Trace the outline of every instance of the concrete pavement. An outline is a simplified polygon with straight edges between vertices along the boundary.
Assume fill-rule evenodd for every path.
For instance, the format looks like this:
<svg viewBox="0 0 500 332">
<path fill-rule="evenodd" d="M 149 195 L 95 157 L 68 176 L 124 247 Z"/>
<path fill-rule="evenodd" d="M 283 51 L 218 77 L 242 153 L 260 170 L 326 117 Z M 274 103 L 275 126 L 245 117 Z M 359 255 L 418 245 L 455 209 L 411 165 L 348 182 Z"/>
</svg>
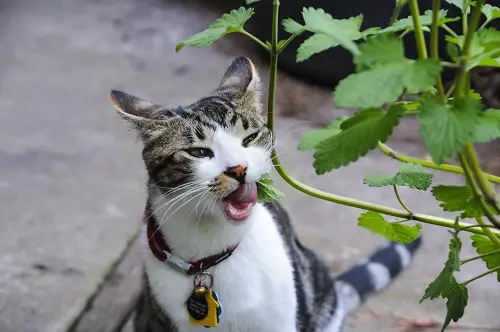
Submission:
<svg viewBox="0 0 500 332">
<path fill-rule="evenodd" d="M 159 102 L 178 104 L 191 102 L 212 89 L 232 57 L 241 53 L 238 48 L 184 49 L 180 55 L 175 55 L 174 48 L 177 41 L 203 28 L 218 14 L 190 1 L 122 0 L 68 0 L 40 1 L 19 0 L 0 2 L 0 231 L 0 332 L 66 331 L 84 311 L 109 272 L 119 261 L 137 232 L 144 203 L 144 172 L 135 138 L 108 104 L 107 95 L 111 88 L 123 89 Z M 425 226 L 425 245 L 411 269 L 387 291 L 368 302 L 363 310 L 353 315 L 348 332 L 389 331 L 401 317 L 443 320 L 444 302 L 418 302 L 426 285 L 439 271 L 446 258 L 447 235 L 445 230 Z M 381 238 L 357 227 L 356 220 L 361 211 L 308 198 L 277 180 L 287 197 L 284 201 L 304 242 L 321 252 L 336 272 L 349 266 L 382 242 Z M 289 118 L 278 118 L 279 151 L 287 168 L 300 179 L 321 189 L 397 207 L 391 190 L 368 188 L 362 185 L 362 176 L 397 169 L 397 164 L 375 152 L 355 164 L 321 177 L 314 175 L 311 156 L 295 149 L 300 134 L 309 129 L 309 124 Z M 500 288 L 492 276 L 471 285 L 468 311 L 461 324 L 477 328 L 481 326 L 500 328 L 500 318 L 496 313 L 500 296 Z M 405 190 L 402 195 L 415 211 L 443 215 L 429 194 Z M 416 155 L 423 153 L 419 145 L 399 139 L 394 144 L 395 148 Z M 484 271 L 484 266 L 479 262 L 462 271 L 464 279 Z M 439 173 L 436 182 L 459 183 L 460 177 Z M 281 93 L 280 105 L 286 105 L 286 91 Z M 467 245 L 463 255 L 473 254 Z"/>
</svg>

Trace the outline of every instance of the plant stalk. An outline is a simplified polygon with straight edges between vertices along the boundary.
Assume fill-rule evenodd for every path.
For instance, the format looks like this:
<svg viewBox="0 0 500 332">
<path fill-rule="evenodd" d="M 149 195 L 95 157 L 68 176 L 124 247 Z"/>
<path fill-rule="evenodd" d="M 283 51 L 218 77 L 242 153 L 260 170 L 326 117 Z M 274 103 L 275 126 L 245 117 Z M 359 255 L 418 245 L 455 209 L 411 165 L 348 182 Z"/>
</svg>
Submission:
<svg viewBox="0 0 500 332">
<path fill-rule="evenodd" d="M 496 212 L 500 215 L 500 199 L 498 195 L 487 179 L 481 168 L 473 146 L 471 143 L 468 143 L 465 148 L 465 156 L 480 189 L 486 199 L 493 207 Z M 492 221 L 496 226 L 500 228 L 500 222 L 494 223 L 496 222 Z"/>
<path fill-rule="evenodd" d="M 473 9 L 472 12 L 467 30 L 467 32 L 464 31 L 465 37 L 464 43 L 462 49 L 462 53 L 460 61 L 460 66 L 455 81 L 455 95 L 456 99 L 463 97 L 466 93 L 465 89 L 466 83 L 467 69 L 467 65 L 469 58 L 470 50 L 472 46 L 472 42 L 475 36 L 476 29 L 479 23 L 480 18 L 482 14 L 481 10 L 486 0 L 477 0 L 476 4 Z M 465 10 L 464 15 L 465 19 L 467 15 Z M 462 21 L 466 23 L 466 20 Z"/>
<path fill-rule="evenodd" d="M 401 162 L 410 162 L 415 164 L 419 164 L 425 167 L 442 171 L 460 174 L 465 175 L 464 170 L 460 167 L 452 165 L 446 164 L 441 164 L 439 165 L 431 161 L 416 158 L 399 153 L 383 143 L 379 142 L 378 145 L 379 150 L 387 156 L 391 158 L 395 159 Z M 488 174 L 484 174 L 489 181 L 500 184 L 500 177 L 494 175 Z"/>
<path fill-rule="evenodd" d="M 433 0 L 432 7 L 432 21 L 430 41 L 430 49 L 431 57 L 439 61 L 439 25 L 438 27 L 439 19 L 439 11 L 441 4 L 441 0 Z M 439 73 L 436 78 L 436 87 L 439 94 L 443 99 L 445 95 L 444 87 L 441 76 Z"/>
<path fill-rule="evenodd" d="M 417 0 L 410 0 L 409 2 L 410 12 L 413 20 L 414 30 L 415 37 L 417 45 L 418 55 L 420 59 L 427 59 L 427 51 L 426 44 L 422 27 L 420 19 L 420 14 Z"/>
<path fill-rule="evenodd" d="M 467 181 L 467 183 L 470 187 L 476 199 L 478 199 L 481 206 L 489 220 L 497 227 L 495 217 L 490 210 L 485 201 L 476 183 L 471 170 L 469 166 L 466 158 L 463 153 L 459 153 L 458 156 L 464 170 Z M 495 243 L 500 248 L 500 241 L 492 232 L 490 228 L 484 227 L 483 228 L 485 235 L 489 237 L 491 241 Z M 484 226 L 485 224 L 482 218 L 478 217 L 476 220 L 480 226 Z"/>
<path fill-rule="evenodd" d="M 459 263 L 462 265 L 475 260 L 490 256 L 496 254 L 500 253 L 500 249 L 497 249 L 490 252 L 480 255 L 469 258 L 462 261 Z"/>
<path fill-rule="evenodd" d="M 265 49 L 270 52 L 271 50 L 268 46 L 256 37 L 246 31 L 247 30 L 241 29 L 240 33 L 247 36 L 258 44 Z"/>
<path fill-rule="evenodd" d="M 278 38 L 279 16 L 279 0 L 274 0 L 273 5 L 272 31 L 271 50 L 270 78 L 269 83 L 268 111 L 267 123 L 268 127 L 273 134 L 273 143 L 274 141 L 274 116 L 276 92 L 277 81 L 277 77 L 278 51 Z"/>
<path fill-rule="evenodd" d="M 411 215 L 413 215 L 413 213 L 405 204 L 400 196 L 398 189 L 396 185 L 393 185 L 393 188 L 397 199 L 401 206 Z"/>
<path fill-rule="evenodd" d="M 464 286 L 472 282 L 485 276 L 489 274 L 494 273 L 498 271 L 500 271 L 500 266 L 481 274 L 462 283 Z"/>
<path fill-rule="evenodd" d="M 302 183 L 291 176 L 287 172 L 281 164 L 275 150 L 272 153 L 272 158 L 276 170 L 281 177 L 290 185 L 296 189 L 310 196 L 331 202 L 343 205 L 380 213 L 383 214 L 408 220 L 414 220 L 429 224 L 455 229 L 455 220 L 438 217 L 422 214 L 411 214 L 405 211 L 392 208 L 368 202 L 334 194 L 319 190 Z M 462 222 L 459 222 L 459 228 L 466 228 L 468 232 L 485 235 L 485 231 L 482 229 L 472 229 L 470 224 Z M 495 236 L 500 237 L 500 231 L 495 229 L 492 231 Z"/>
</svg>

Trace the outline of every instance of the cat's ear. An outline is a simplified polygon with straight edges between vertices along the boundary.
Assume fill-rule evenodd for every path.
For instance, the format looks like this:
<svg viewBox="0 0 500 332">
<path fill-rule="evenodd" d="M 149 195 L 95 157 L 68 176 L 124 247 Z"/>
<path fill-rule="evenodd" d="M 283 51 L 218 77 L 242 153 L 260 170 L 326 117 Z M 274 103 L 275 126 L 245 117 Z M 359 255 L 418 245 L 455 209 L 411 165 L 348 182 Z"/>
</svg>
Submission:
<svg viewBox="0 0 500 332">
<path fill-rule="evenodd" d="M 164 112 L 160 112 L 164 107 L 156 104 L 117 90 L 112 90 L 110 94 L 109 98 L 113 106 L 124 118 L 137 125 L 153 120 L 161 120 L 162 114 Z"/>
<path fill-rule="evenodd" d="M 258 98 L 261 82 L 258 74 L 252 61 L 245 57 L 237 57 L 232 63 L 225 72 L 220 85 L 216 91 L 220 93 L 228 93 L 237 96 L 241 96 L 254 99 Z"/>
</svg>

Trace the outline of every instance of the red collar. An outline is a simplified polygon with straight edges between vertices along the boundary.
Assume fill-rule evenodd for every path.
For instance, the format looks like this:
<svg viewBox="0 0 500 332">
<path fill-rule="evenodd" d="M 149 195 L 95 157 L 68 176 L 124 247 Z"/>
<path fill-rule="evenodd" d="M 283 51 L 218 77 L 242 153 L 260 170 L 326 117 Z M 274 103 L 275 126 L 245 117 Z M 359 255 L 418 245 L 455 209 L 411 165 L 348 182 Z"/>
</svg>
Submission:
<svg viewBox="0 0 500 332">
<path fill-rule="evenodd" d="M 151 206 L 148 201 L 146 206 L 145 219 L 145 223 L 147 223 L 147 231 L 148 243 L 151 251 L 158 260 L 174 265 L 174 266 L 183 270 L 189 275 L 193 275 L 218 264 L 230 257 L 238 245 L 234 245 L 223 252 L 218 254 L 209 256 L 193 262 L 186 262 L 181 258 L 173 254 L 171 250 L 166 243 L 163 235 L 161 231 L 158 227 L 154 216 L 151 212 Z"/>
</svg>

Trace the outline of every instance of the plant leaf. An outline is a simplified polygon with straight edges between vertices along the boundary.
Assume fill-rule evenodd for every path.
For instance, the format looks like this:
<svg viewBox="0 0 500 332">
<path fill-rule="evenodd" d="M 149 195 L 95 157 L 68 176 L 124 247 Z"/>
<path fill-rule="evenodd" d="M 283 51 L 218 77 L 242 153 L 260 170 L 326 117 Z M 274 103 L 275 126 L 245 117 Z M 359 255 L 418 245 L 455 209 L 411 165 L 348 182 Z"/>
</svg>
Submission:
<svg viewBox="0 0 500 332">
<path fill-rule="evenodd" d="M 399 186 L 407 186 L 413 189 L 422 190 L 427 190 L 432 183 L 433 174 L 427 172 L 422 165 L 408 163 L 401 163 L 399 172 L 395 176 L 387 175 L 374 175 L 365 177 L 364 183 L 371 187 L 375 187 L 390 186 L 394 185 Z"/>
<path fill-rule="evenodd" d="M 226 34 L 234 32 L 240 32 L 246 22 L 254 13 L 254 8 L 247 8 L 241 7 L 237 10 L 233 10 L 229 13 L 224 14 L 213 23 L 205 30 L 190 37 L 178 43 L 176 47 L 176 52 L 178 52 L 185 46 L 207 47 L 211 45 Z"/>
<path fill-rule="evenodd" d="M 475 127 L 479 120 L 481 111 L 481 102 L 469 96 L 463 98 L 446 104 L 441 98 L 429 96 L 423 99 L 421 103 L 419 118 L 421 129 L 421 133 L 432 158 L 435 162 L 439 164 L 452 157 L 473 137 Z"/>
<path fill-rule="evenodd" d="M 470 12 L 470 6 L 469 6 L 471 1 L 469 0 L 445 0 L 446 2 L 454 5 L 459 8 L 462 12 L 463 14 L 464 10 L 466 10 L 468 15 Z"/>
<path fill-rule="evenodd" d="M 404 109 L 401 105 L 392 105 L 386 113 L 382 109 L 374 110 L 366 110 L 358 112 L 353 118 L 360 117 L 364 117 L 365 113 L 370 113 L 370 115 L 342 132 L 319 143 L 315 148 L 314 159 L 314 164 L 317 174 L 323 174 L 332 170 L 346 165 L 364 155 L 377 146 L 378 141 L 385 142 L 391 134 L 393 129 L 399 122 L 399 118 L 403 115 Z"/>
<path fill-rule="evenodd" d="M 500 18 L 500 8 L 493 6 L 489 4 L 485 4 L 482 8 L 482 12 L 486 17 L 487 22 L 489 22 L 495 19 Z"/>
<path fill-rule="evenodd" d="M 366 43 L 361 44 L 359 47 L 361 53 L 354 57 L 355 64 L 370 67 L 374 65 L 406 60 L 404 53 L 404 46 L 401 39 L 391 35 L 380 35 L 368 39 Z"/>
<path fill-rule="evenodd" d="M 471 236 L 472 244 L 478 254 L 484 254 L 500 249 L 487 237 L 480 235 L 476 234 Z M 486 264 L 486 265 L 490 270 L 495 268 L 500 267 L 500 252 L 481 258 Z M 500 283 L 500 271 L 496 272 L 497 275 L 497 279 Z"/>
<path fill-rule="evenodd" d="M 297 50 L 297 54 L 296 61 L 301 62 L 309 58 L 313 55 L 319 53 L 328 49 L 339 45 L 338 41 L 327 35 L 321 34 L 314 34 L 302 43 Z"/>
<path fill-rule="evenodd" d="M 246 4 L 248 5 L 251 4 L 262 1 L 260 0 L 246 0 Z"/>
<path fill-rule="evenodd" d="M 421 225 L 409 226 L 401 223 L 387 222 L 379 213 L 373 212 L 367 212 L 360 215 L 358 225 L 364 228 L 381 235 L 388 239 L 399 243 L 406 244 L 412 242 L 418 238 L 421 231 Z"/>
<path fill-rule="evenodd" d="M 477 142 L 483 143 L 491 141 L 496 139 L 500 139 L 500 110 L 493 109 L 489 109 L 482 114 L 476 126 L 472 140 L 472 141 Z"/>
<path fill-rule="evenodd" d="M 433 87 L 436 75 L 441 71 L 441 64 L 434 59 L 418 60 L 414 60 L 404 59 L 404 60 L 377 66 L 369 70 L 359 73 L 351 74 L 339 83 L 334 93 L 334 99 L 337 106 L 344 107 L 376 107 L 396 101 L 406 88 L 409 93 L 416 93 L 429 90 Z M 358 92 L 363 90 L 363 94 Z"/>
<path fill-rule="evenodd" d="M 446 317 L 441 331 L 442 332 L 444 331 L 451 321 L 457 322 L 463 315 L 468 302 L 468 290 L 466 286 L 458 283 L 453 276 L 451 284 L 446 292 L 442 297 L 447 299 L 446 305 L 447 311 Z"/>
<path fill-rule="evenodd" d="M 432 300 L 447 293 L 450 286 L 456 281 L 453 275 L 454 272 L 460 270 L 460 252 L 462 245 L 461 241 L 456 234 L 456 232 L 451 232 L 452 236 L 449 243 L 449 251 L 448 258 L 443 269 L 433 282 L 431 282 L 426 289 L 423 298 L 419 301 L 421 302 L 427 299 Z"/>
<path fill-rule="evenodd" d="M 391 32 L 396 32 L 409 29 L 413 30 L 414 27 L 412 15 L 405 18 L 398 20 L 388 27 L 384 29 L 378 31 L 377 34 L 383 34 Z M 420 16 L 421 25 L 425 27 L 432 25 L 432 10 L 426 10 L 423 15 Z M 447 12 L 446 10 L 440 10 L 439 15 L 438 26 L 442 25 L 449 22 L 457 21 L 460 18 L 446 18 Z"/>
<path fill-rule="evenodd" d="M 460 216 L 462 218 L 474 218 L 483 216 L 484 212 L 478 199 L 475 197 L 471 188 L 467 186 L 454 186 L 440 185 L 432 188 L 432 192 L 437 201 L 443 202 L 439 205 L 444 211 L 453 212 L 457 212 L 464 211 Z M 486 202 L 487 206 L 491 203 Z"/>
<path fill-rule="evenodd" d="M 292 19 L 291 18 L 287 18 L 287 19 L 282 20 L 282 24 L 284 27 L 285 31 L 286 31 L 294 35 L 300 35 L 306 30 L 304 26 L 298 23 Z"/>
<path fill-rule="evenodd" d="M 349 118 L 348 116 L 341 116 L 336 118 L 337 119 L 324 129 L 314 130 L 309 131 L 303 135 L 300 141 L 298 146 L 298 150 L 314 150 L 315 146 L 326 139 L 335 135 L 341 132 L 340 126 L 342 122 Z"/>
<path fill-rule="evenodd" d="M 261 178 L 257 183 L 257 198 L 258 202 L 265 202 L 282 199 L 284 198 L 284 194 L 274 186 L 270 174 L 266 173 Z"/>
<path fill-rule="evenodd" d="M 359 53 L 358 47 L 354 41 L 362 37 L 360 30 L 363 17 L 361 15 L 347 19 L 333 19 L 331 15 L 325 12 L 321 9 L 310 8 L 304 8 L 302 12 L 305 24 L 302 26 L 290 19 L 287 19 L 285 29 L 292 33 L 300 31 L 299 26 L 308 31 L 318 34 L 325 35 L 331 38 L 335 43 L 328 39 L 327 44 L 332 46 L 321 45 L 318 41 L 326 41 L 326 39 L 315 39 L 301 48 L 303 54 L 314 54 L 319 52 L 318 49 L 322 51 L 334 46 L 340 45 L 355 55 Z M 316 51 L 306 49 L 309 47 L 314 47 Z"/>
</svg>

